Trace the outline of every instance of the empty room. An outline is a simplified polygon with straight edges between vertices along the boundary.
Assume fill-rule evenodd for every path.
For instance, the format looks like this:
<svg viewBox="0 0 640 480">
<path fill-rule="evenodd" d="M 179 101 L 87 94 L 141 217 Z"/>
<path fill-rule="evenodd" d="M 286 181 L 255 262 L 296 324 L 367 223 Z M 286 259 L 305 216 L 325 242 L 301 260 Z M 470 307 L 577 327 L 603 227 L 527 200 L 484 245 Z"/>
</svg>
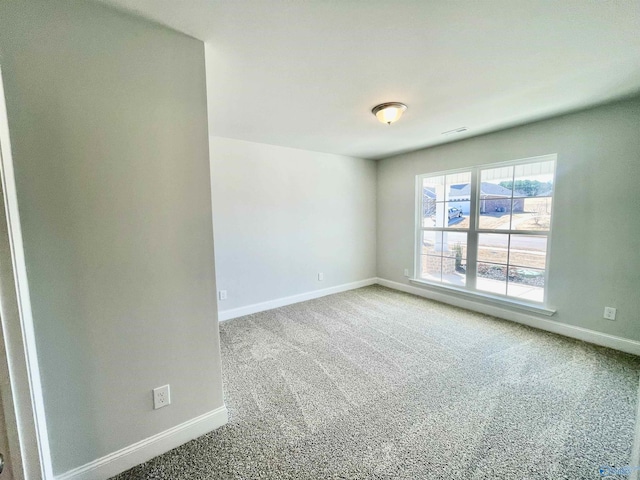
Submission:
<svg viewBox="0 0 640 480">
<path fill-rule="evenodd" d="M 571 480 L 640 478 L 640 223 L 640 3 L 636 0 L 494 0 L 430 1 L 396 0 L 0 0 L 0 480 L 433 479 Z"/>
</svg>

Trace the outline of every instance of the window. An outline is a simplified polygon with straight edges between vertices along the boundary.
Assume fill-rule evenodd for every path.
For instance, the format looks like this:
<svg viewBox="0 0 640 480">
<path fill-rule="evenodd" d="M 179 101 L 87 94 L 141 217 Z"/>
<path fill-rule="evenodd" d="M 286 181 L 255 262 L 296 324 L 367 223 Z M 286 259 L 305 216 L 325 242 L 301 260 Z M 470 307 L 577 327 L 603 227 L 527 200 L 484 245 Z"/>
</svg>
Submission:
<svg viewBox="0 0 640 480">
<path fill-rule="evenodd" d="M 416 266 L 416 278 L 422 281 L 527 303 L 544 303 L 548 261 L 548 253 L 555 174 L 556 155 L 550 155 L 537 158 L 418 176 L 418 216 Z"/>
</svg>

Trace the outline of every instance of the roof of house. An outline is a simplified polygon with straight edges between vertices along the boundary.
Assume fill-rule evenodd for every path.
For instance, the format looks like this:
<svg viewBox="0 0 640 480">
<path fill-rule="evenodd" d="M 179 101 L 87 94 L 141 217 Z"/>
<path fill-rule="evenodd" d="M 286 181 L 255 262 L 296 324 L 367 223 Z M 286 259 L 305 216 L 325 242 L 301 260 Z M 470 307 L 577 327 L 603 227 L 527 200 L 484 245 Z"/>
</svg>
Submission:
<svg viewBox="0 0 640 480">
<path fill-rule="evenodd" d="M 480 195 L 486 195 L 510 197 L 511 195 L 511 190 L 500 185 L 487 182 L 481 182 L 481 188 Z M 451 185 L 449 194 L 450 198 L 461 197 L 470 197 L 470 183 L 466 183 L 462 184 Z"/>
<path fill-rule="evenodd" d="M 428 197 L 434 199 L 436 198 L 436 194 L 434 189 L 429 187 L 424 187 L 423 190 L 423 194 Z"/>
<path fill-rule="evenodd" d="M 488 182 L 481 182 L 481 190 L 480 194 L 486 196 L 507 197 L 511 197 L 511 190 L 500 185 Z M 470 197 L 470 183 L 463 183 L 461 184 L 456 184 L 450 185 L 449 198 L 453 200 Z M 436 199 L 436 194 L 435 189 L 428 187 L 424 187 L 423 190 L 424 195 L 432 199 Z M 527 196 L 517 191 L 514 192 L 515 196 Z"/>
</svg>

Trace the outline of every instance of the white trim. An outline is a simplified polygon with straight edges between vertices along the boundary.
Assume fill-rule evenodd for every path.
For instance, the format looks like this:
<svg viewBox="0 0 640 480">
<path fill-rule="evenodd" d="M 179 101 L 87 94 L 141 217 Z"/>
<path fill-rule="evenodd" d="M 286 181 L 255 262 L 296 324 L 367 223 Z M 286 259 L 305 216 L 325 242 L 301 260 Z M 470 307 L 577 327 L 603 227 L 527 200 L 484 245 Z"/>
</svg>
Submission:
<svg viewBox="0 0 640 480">
<path fill-rule="evenodd" d="M 48 480 L 53 478 L 50 449 L 45 416 L 44 403 L 38 361 L 29 290 L 22 238 L 9 129 L 1 70 L 0 71 L 0 169 L 5 202 L 5 210 L 15 286 L 17 318 L 3 319 L 12 391 L 14 397 L 22 466 L 23 470 L 22 474 L 13 473 L 18 478 L 40 478 Z"/>
<path fill-rule="evenodd" d="M 536 328 L 576 339 L 640 356 L 640 342 L 595 331 L 550 320 L 529 314 L 495 306 L 464 298 L 457 297 L 450 294 L 404 284 L 378 277 L 377 283 L 383 286 L 408 293 L 438 301 L 459 307 L 505 319 Z"/>
<path fill-rule="evenodd" d="M 516 309 L 547 316 L 552 316 L 556 313 L 555 309 L 544 307 L 542 304 L 538 305 L 519 301 L 511 297 L 493 295 L 475 290 L 468 290 L 461 288 L 457 288 L 453 286 L 431 282 L 421 279 L 410 278 L 408 282 L 418 285 L 422 285 L 426 287 L 442 291 L 442 293 L 450 292 L 459 295 L 467 297 L 471 300 L 487 301 L 504 307 Z"/>
<path fill-rule="evenodd" d="M 372 285 L 377 283 L 376 277 L 319 290 L 312 291 L 259 303 L 233 309 L 223 310 L 218 312 L 218 317 L 219 321 L 223 321 L 284 306 L 293 304 L 329 295 L 359 288 Z"/>
<path fill-rule="evenodd" d="M 96 460 L 57 476 L 55 480 L 105 480 L 147 461 L 226 424 L 228 420 L 227 406 L 223 406 L 169 429 Z"/>
</svg>

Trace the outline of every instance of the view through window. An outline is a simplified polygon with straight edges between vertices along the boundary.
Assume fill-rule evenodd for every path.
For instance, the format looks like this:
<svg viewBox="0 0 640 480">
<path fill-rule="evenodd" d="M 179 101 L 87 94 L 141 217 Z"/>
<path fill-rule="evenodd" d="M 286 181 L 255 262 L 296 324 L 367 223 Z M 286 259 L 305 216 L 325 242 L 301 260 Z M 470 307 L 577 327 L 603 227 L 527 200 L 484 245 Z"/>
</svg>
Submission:
<svg viewBox="0 0 640 480">
<path fill-rule="evenodd" d="M 550 233 L 555 170 L 555 154 L 544 157 L 418 176 L 419 217 L 416 272 L 419 279 L 448 286 L 531 302 L 543 303 L 545 299 L 545 287 L 548 264 L 548 240 Z"/>
</svg>

